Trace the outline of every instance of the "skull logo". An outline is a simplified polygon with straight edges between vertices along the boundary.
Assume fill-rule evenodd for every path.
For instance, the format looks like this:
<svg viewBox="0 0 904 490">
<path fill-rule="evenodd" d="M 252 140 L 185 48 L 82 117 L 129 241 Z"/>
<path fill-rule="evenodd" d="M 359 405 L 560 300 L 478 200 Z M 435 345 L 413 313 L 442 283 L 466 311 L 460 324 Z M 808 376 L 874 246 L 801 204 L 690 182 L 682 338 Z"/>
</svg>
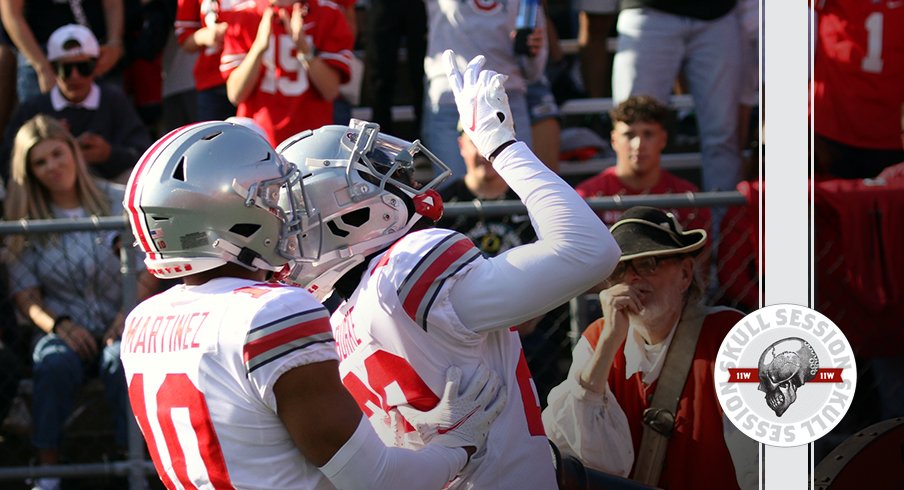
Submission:
<svg viewBox="0 0 904 490">
<path fill-rule="evenodd" d="M 815 377 L 819 367 L 819 361 L 815 351 L 809 343 L 802 339 L 795 337 L 791 337 L 773 343 L 760 356 L 758 367 L 758 371 L 760 383 L 758 389 L 766 393 L 765 398 L 768 406 L 780 417 L 796 401 L 798 388 Z"/>
</svg>

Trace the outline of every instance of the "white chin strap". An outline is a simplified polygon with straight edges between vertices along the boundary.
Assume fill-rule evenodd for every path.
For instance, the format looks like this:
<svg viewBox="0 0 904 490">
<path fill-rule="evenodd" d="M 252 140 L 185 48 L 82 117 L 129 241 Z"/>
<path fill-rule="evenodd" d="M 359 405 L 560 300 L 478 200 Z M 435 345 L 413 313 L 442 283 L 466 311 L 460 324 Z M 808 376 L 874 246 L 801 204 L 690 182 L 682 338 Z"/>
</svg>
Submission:
<svg viewBox="0 0 904 490">
<path fill-rule="evenodd" d="M 347 273 L 352 269 L 364 261 L 364 255 L 356 255 L 346 259 L 309 282 L 305 287 L 319 302 L 323 302 L 333 291 L 335 284 Z"/>
<path fill-rule="evenodd" d="M 337 264 L 307 283 L 305 287 L 318 301 L 322 302 L 332 293 L 335 283 L 356 266 L 362 263 L 365 259 L 365 255 L 376 247 L 388 246 L 385 235 L 383 235 L 321 256 L 317 262 L 313 263 L 314 268 L 319 263 L 327 263 L 336 259 Z M 393 234 L 399 238 L 405 235 L 422 215 L 415 213 L 404 228 Z M 301 265 L 303 271 L 304 264 Z"/>
</svg>

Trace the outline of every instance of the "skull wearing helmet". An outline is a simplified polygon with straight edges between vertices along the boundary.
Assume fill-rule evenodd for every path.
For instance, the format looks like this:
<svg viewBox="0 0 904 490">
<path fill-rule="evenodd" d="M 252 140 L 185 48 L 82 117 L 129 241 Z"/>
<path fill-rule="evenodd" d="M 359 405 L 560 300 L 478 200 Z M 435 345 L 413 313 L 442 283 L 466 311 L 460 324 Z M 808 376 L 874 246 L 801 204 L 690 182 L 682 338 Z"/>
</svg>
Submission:
<svg viewBox="0 0 904 490">
<path fill-rule="evenodd" d="M 815 351 L 811 345 L 803 339 L 792 337 L 775 342 L 771 345 L 761 354 L 758 365 L 759 383 L 758 389 L 766 393 L 765 398 L 768 406 L 780 417 L 796 400 L 796 392 L 804 384 L 814 378 L 819 368 L 819 361 Z"/>
</svg>

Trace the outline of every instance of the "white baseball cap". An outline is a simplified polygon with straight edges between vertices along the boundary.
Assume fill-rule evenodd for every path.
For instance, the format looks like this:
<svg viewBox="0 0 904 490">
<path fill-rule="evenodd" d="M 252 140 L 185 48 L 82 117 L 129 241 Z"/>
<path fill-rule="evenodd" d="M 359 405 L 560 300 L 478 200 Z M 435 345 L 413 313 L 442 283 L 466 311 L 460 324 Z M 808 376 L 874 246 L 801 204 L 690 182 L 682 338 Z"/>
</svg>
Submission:
<svg viewBox="0 0 904 490">
<path fill-rule="evenodd" d="M 77 24 L 67 24 L 55 30 L 49 38 L 47 45 L 47 55 L 48 61 L 55 61 L 62 58 L 86 55 L 95 58 L 99 57 L 99 47 L 97 39 L 90 29 L 84 26 Z"/>
</svg>

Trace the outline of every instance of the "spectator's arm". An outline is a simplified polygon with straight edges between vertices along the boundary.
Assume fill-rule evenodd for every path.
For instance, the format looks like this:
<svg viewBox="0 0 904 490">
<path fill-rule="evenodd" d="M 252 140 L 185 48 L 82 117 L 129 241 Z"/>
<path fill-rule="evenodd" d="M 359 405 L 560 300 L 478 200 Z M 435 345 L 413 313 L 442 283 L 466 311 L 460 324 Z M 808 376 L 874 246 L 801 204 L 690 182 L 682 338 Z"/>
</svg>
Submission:
<svg viewBox="0 0 904 490">
<path fill-rule="evenodd" d="M 320 57 L 313 57 L 310 62 L 302 62 L 314 86 L 325 100 L 330 101 L 334 100 L 339 95 L 340 81 L 340 75 L 334 68 L 330 66 Z"/>
<path fill-rule="evenodd" d="M 226 82 L 228 98 L 232 104 L 237 106 L 243 102 L 251 95 L 258 85 L 263 61 L 263 56 L 269 46 L 273 9 L 266 9 L 262 15 L 256 36 L 251 46 L 239 65 L 229 75 Z"/>
<path fill-rule="evenodd" d="M 587 466 L 601 471 L 627 477 L 634 463 L 633 442 L 625 413 L 605 383 L 603 391 L 597 392 L 586 389 L 580 381 L 581 372 L 586 364 L 591 363 L 592 348 L 587 338 L 582 336 L 573 352 L 573 362 L 566 380 L 551 390 L 548 399 L 548 405 L 542 414 L 543 422 L 548 438 L 565 454 L 575 456 Z M 592 324 L 587 330 L 594 329 Z"/>
<path fill-rule="evenodd" d="M 56 82 L 56 78 L 51 65 L 26 21 L 24 13 L 24 0 L 1 0 L 0 5 L 0 15 L 3 25 L 11 39 L 17 48 L 26 58 L 37 74 L 40 89 L 42 93 L 49 92 Z"/>
<path fill-rule="evenodd" d="M 181 44 L 182 49 L 188 52 L 196 52 L 203 48 L 212 47 L 218 49 L 222 47 L 223 38 L 228 27 L 228 23 L 217 23 L 212 27 L 202 27 L 194 31 L 191 35 L 187 36 Z"/>
<path fill-rule="evenodd" d="M 50 333 L 54 325 L 54 315 L 46 310 L 43 301 L 42 296 L 38 287 L 32 287 L 17 292 L 13 294 L 14 300 L 20 312 L 34 324 L 37 328 L 46 333 Z"/>
<path fill-rule="evenodd" d="M 545 31 L 546 27 L 546 17 L 541 7 L 538 7 L 536 28 L 528 39 L 529 48 L 533 56 L 521 56 L 521 64 L 524 77 L 528 83 L 535 81 L 541 77 L 544 73 L 549 52 L 549 47 L 548 36 Z"/>
<path fill-rule="evenodd" d="M 125 52 L 123 44 L 124 22 L 124 13 L 123 0 L 103 0 L 103 4 L 106 28 L 106 41 L 101 47 L 100 54 L 95 71 L 96 76 L 102 76 L 115 66 L 118 61 L 122 58 Z"/>
<path fill-rule="evenodd" d="M 16 292 L 13 296 L 15 302 L 20 311 L 35 324 L 37 328 L 48 334 L 53 333 L 57 318 L 45 308 L 39 287 L 31 287 Z M 97 349 L 96 342 L 91 334 L 83 327 L 69 320 L 61 321 L 55 334 L 83 359 L 88 359 L 96 355 Z"/>
<path fill-rule="evenodd" d="M 339 88 L 341 81 L 341 76 L 337 70 L 327 64 L 325 60 L 319 56 L 309 57 L 315 49 L 308 41 L 303 28 L 303 18 L 301 4 L 295 4 L 287 26 L 295 43 L 299 61 L 304 67 L 311 82 L 325 100 L 332 101 L 339 95 Z M 333 25 L 340 27 L 341 21 Z M 331 32 L 331 36 L 337 34 Z M 283 18 L 284 24 L 287 19 Z"/>
<path fill-rule="evenodd" d="M 355 8 L 355 3 L 351 2 L 349 5 L 341 7 L 350 31 L 352 35 L 353 40 L 357 38 L 357 16 Z"/>
<path fill-rule="evenodd" d="M 106 162 L 102 166 L 104 177 L 113 178 L 131 169 L 151 143 L 148 131 L 141 119 L 125 95 L 116 88 L 106 87 L 104 92 L 114 100 L 108 110 L 114 110 L 115 132 L 108 142 L 110 146 L 110 153 Z"/>
</svg>

